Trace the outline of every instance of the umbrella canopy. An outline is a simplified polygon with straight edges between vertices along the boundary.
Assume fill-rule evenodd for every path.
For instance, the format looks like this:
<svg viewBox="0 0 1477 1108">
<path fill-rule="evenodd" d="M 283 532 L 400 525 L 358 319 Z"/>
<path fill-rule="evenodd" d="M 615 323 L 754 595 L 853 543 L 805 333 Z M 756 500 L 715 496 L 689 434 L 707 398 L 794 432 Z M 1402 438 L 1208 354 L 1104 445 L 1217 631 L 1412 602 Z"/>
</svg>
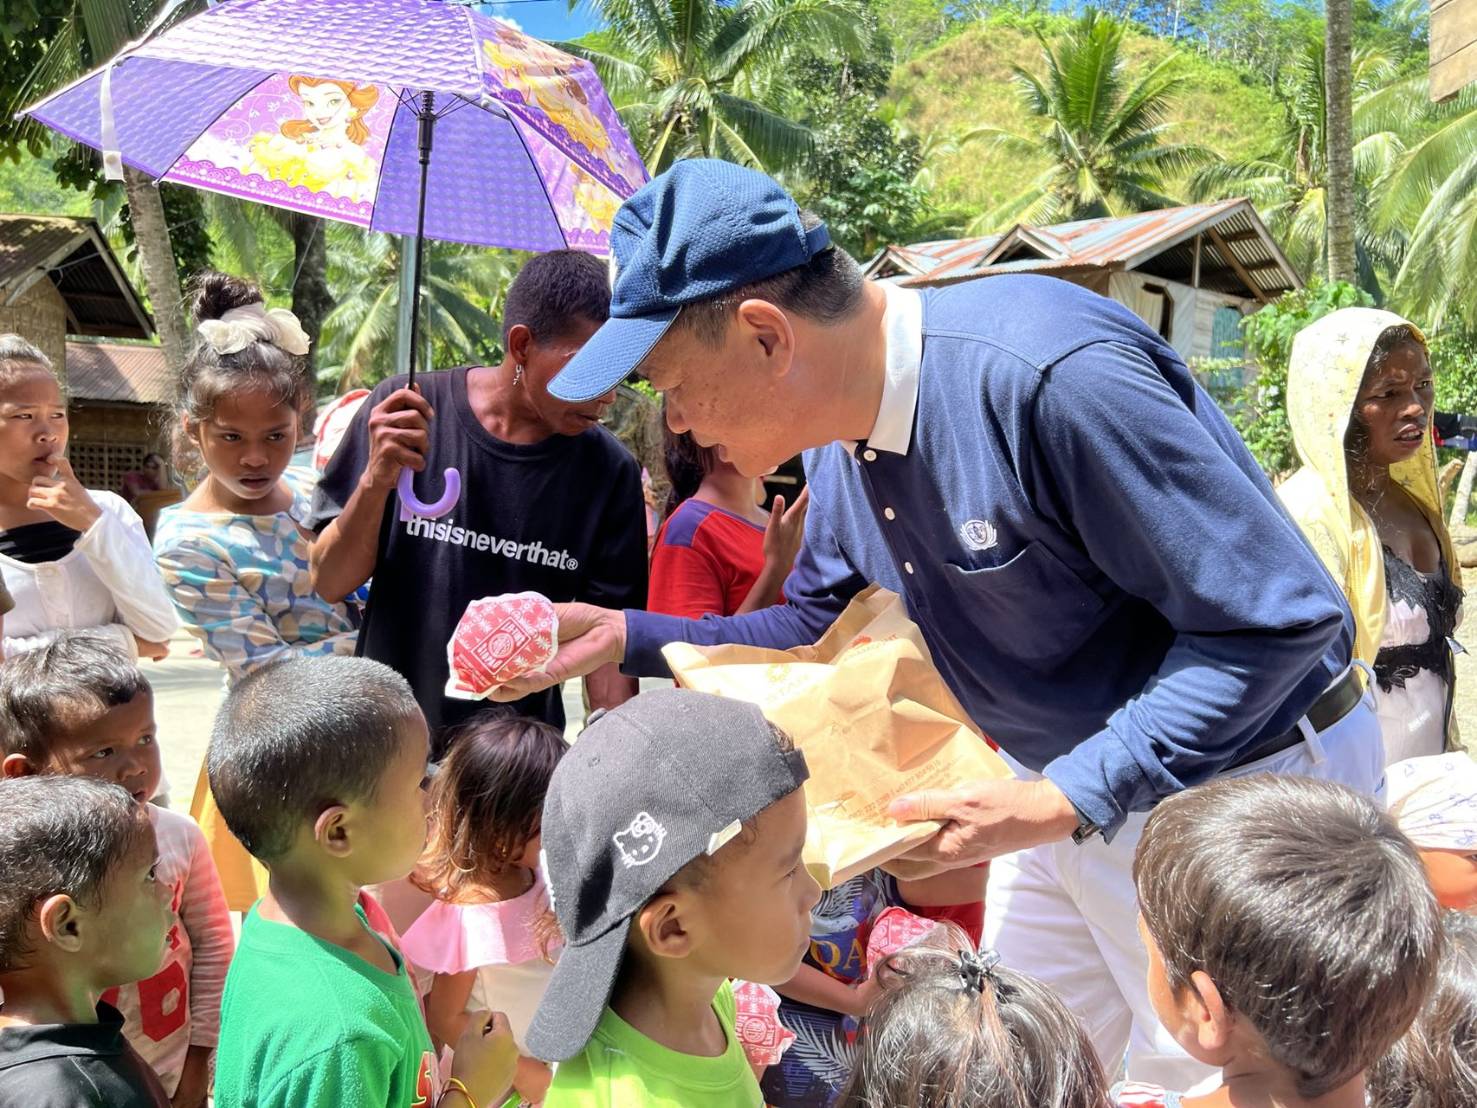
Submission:
<svg viewBox="0 0 1477 1108">
<path fill-rule="evenodd" d="M 435 239 L 539 251 L 565 247 L 607 253 L 610 222 L 621 202 L 647 180 L 647 172 L 591 66 L 472 9 L 442 0 L 226 0 L 119 54 L 102 68 L 37 103 L 23 113 L 77 141 L 121 156 L 122 161 L 160 180 L 203 188 L 395 234 L 418 234 L 420 114 L 430 93 L 436 118 L 424 200 L 424 235 Z"/>
</svg>

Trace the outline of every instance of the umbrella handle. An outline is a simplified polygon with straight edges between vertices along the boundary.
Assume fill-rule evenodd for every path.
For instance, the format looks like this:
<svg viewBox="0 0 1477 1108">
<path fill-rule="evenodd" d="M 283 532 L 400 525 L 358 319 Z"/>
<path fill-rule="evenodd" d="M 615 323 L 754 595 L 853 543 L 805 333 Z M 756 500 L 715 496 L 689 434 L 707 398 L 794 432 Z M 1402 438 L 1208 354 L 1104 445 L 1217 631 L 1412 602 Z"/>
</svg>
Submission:
<svg viewBox="0 0 1477 1108">
<path fill-rule="evenodd" d="M 461 494 L 461 476 L 457 468 L 444 469 L 445 490 L 439 499 L 429 504 L 421 501 L 416 495 L 413 482 L 414 472 L 408 468 L 403 468 L 399 476 L 397 486 L 400 502 L 400 521 L 407 522 L 414 516 L 435 519 L 446 515 L 457 503 Z"/>
</svg>

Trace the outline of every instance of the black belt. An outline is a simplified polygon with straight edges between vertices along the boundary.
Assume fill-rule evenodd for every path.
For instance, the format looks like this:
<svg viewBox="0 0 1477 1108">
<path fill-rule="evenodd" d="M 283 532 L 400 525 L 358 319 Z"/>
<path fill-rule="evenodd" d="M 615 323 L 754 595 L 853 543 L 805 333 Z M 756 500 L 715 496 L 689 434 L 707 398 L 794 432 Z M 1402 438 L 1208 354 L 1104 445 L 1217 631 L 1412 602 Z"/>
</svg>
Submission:
<svg viewBox="0 0 1477 1108">
<path fill-rule="evenodd" d="M 1308 711 L 1306 717 L 1315 733 L 1321 733 L 1340 721 L 1360 703 L 1362 692 L 1358 667 L 1351 667 L 1346 673 L 1325 691 Z M 1304 741 L 1305 737 L 1302 728 L 1295 726 L 1283 734 L 1264 740 L 1241 753 L 1227 768 L 1236 769 L 1284 751 Z"/>
</svg>

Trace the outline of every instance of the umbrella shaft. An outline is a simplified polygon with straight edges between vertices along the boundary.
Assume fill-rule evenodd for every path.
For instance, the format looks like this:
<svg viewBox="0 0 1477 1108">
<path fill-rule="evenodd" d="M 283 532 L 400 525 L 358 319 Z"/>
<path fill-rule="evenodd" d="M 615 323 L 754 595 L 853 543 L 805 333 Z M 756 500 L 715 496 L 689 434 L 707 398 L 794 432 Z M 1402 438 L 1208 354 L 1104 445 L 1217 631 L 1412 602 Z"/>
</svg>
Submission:
<svg viewBox="0 0 1477 1108">
<path fill-rule="evenodd" d="M 413 255 L 412 301 L 410 319 L 410 339 L 408 385 L 413 387 L 419 343 L 420 317 L 419 305 L 424 256 L 424 235 L 429 163 L 431 155 L 435 120 L 434 93 L 428 91 L 422 94 L 422 106 L 418 116 L 419 123 L 418 138 L 420 172 L 416 234 Z"/>
</svg>

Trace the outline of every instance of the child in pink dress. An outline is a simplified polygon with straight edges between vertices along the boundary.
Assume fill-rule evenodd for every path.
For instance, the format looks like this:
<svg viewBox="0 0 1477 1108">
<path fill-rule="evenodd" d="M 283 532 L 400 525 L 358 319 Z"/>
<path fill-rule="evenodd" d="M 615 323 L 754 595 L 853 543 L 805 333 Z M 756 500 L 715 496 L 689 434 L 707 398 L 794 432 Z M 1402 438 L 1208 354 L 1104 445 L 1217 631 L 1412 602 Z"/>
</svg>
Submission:
<svg viewBox="0 0 1477 1108">
<path fill-rule="evenodd" d="M 469 1012 L 488 1009 L 505 1013 L 522 1053 L 525 1033 L 548 983 L 559 938 L 539 861 L 542 805 L 550 778 L 567 745 L 558 730 L 533 719 L 486 716 L 472 720 L 452 742 L 431 788 L 432 827 L 427 849 L 410 881 L 436 899 L 403 932 L 402 948 L 412 963 L 435 974 L 426 1002 L 427 1022 L 437 1047 L 457 1041 Z M 524 1102 L 541 1102 L 551 1077 L 549 1067 L 524 1054 L 518 1065 L 514 1087 Z"/>
</svg>

